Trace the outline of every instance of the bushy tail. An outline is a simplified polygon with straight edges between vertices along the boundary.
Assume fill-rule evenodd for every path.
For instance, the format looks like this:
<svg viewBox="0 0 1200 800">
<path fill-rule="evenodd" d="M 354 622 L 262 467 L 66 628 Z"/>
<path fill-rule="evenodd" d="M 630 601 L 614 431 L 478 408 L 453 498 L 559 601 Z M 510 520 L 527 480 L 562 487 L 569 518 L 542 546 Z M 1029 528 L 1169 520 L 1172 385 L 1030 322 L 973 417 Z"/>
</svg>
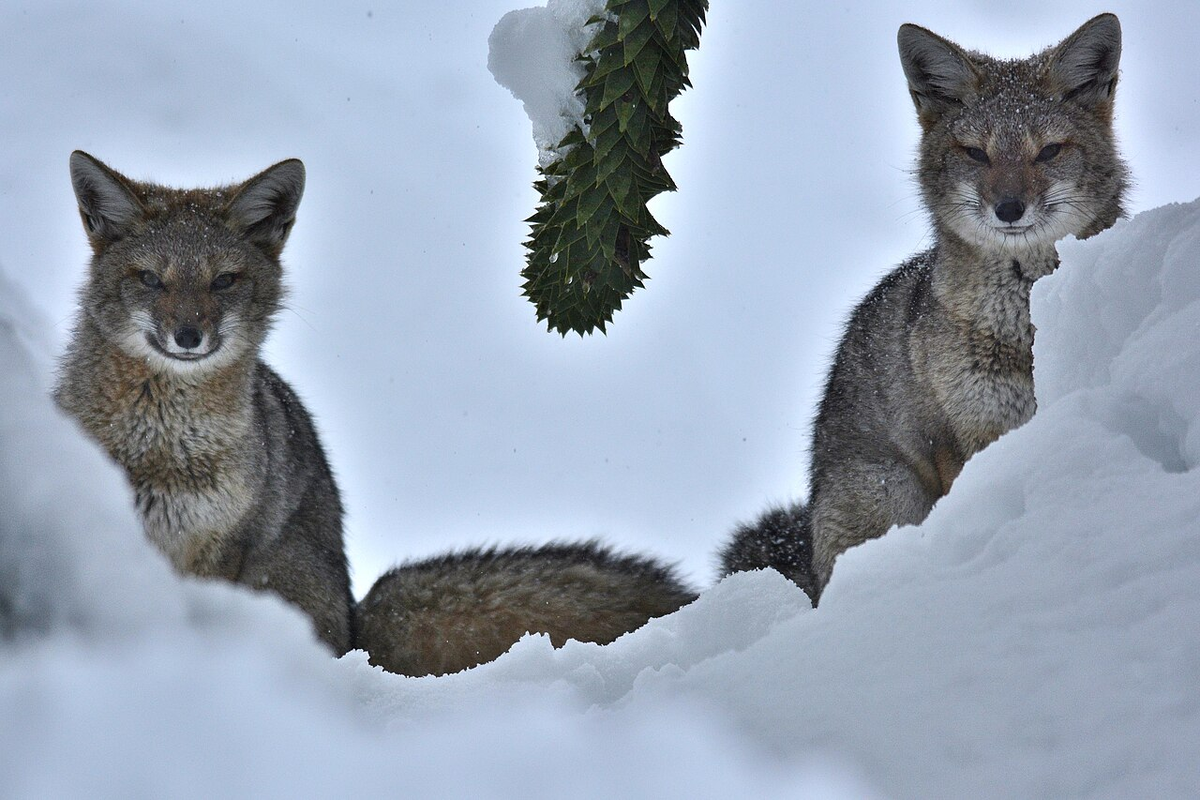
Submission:
<svg viewBox="0 0 1200 800">
<path fill-rule="evenodd" d="M 794 582 L 805 591 L 815 606 L 820 596 L 811 561 L 810 517 L 808 508 L 799 502 L 788 506 L 774 507 L 764 512 L 754 524 L 742 524 L 735 531 L 731 540 L 719 553 L 722 575 L 743 571 L 771 567 Z"/>
<path fill-rule="evenodd" d="M 401 675 L 437 675 L 455 672 L 495 659 L 527 632 L 547 633 L 556 647 L 568 639 L 606 643 L 694 600 L 696 595 L 675 576 L 673 569 L 648 558 L 618 554 L 594 542 L 502 549 L 474 549 L 401 565 L 382 575 L 357 607 L 357 646 L 368 653 L 370 663 Z"/>
</svg>

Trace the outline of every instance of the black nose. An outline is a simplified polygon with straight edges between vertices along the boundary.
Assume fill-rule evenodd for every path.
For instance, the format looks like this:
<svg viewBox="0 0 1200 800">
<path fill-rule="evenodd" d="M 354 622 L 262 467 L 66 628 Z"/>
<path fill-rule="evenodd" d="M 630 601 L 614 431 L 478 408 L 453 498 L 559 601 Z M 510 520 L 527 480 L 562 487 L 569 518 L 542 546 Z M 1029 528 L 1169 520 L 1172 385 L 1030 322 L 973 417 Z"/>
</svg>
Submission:
<svg viewBox="0 0 1200 800">
<path fill-rule="evenodd" d="M 193 349 L 199 346 L 202 340 L 202 334 L 200 330 L 193 326 L 186 325 L 178 327 L 174 333 L 175 343 L 180 347 L 186 349 Z"/>
<path fill-rule="evenodd" d="M 1006 223 L 1012 223 L 1017 221 L 1023 216 L 1025 209 L 1025 204 L 1019 199 L 1010 197 L 1004 199 L 995 206 L 995 215 L 1002 221 Z"/>
</svg>

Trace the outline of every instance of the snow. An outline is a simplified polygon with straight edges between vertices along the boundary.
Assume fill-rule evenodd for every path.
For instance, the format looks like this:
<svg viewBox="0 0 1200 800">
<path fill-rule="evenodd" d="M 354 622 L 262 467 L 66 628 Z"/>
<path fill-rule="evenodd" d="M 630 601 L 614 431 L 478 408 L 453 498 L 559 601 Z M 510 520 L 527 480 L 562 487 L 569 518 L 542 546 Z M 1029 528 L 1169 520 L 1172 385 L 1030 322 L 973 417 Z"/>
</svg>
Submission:
<svg viewBox="0 0 1200 800">
<path fill-rule="evenodd" d="M 923 526 L 897 529 L 842 556 L 817 612 L 778 574 L 754 572 L 711 585 L 706 564 L 737 516 L 751 517 L 778 494 L 798 494 L 807 420 L 839 319 L 881 272 L 921 246 L 916 196 L 904 181 L 916 130 L 894 52 L 895 27 L 908 20 L 1001 55 L 1022 55 L 1067 33 L 1095 11 L 1086 2 L 949 12 L 930 2 L 812 15 L 797 27 L 792 6 L 716 5 L 678 110 L 688 137 L 669 165 L 682 190 L 654 210 L 675 235 L 656 244 L 652 283 L 629 302 L 606 339 L 564 340 L 542 334 L 516 290 L 534 156 L 520 111 L 486 72 L 482 43 L 511 0 L 464 10 L 374 7 L 371 14 L 281 4 L 5 6 L 3 24 L 0 187 L 0 796 L 446 796 L 1183 797 L 1200 795 L 1200 433 L 1200 203 L 1167 204 L 1197 196 L 1196 102 L 1173 77 L 1196 67 L 1195 4 L 1115 4 L 1127 31 L 1118 116 L 1124 150 L 1138 178 L 1134 218 L 1087 242 L 1064 242 L 1060 271 L 1035 285 L 1037 416 L 974 458 Z M 195 185 L 240 178 L 291 154 L 305 158 L 310 180 L 286 259 L 294 294 L 267 354 L 312 406 L 351 509 L 351 556 L 363 590 L 385 561 L 459 546 L 600 533 L 624 547 L 680 557 L 704 592 L 695 603 L 605 647 L 527 637 L 496 662 L 446 678 L 401 679 L 370 667 L 360 652 L 333 661 L 309 636 L 307 621 L 275 598 L 175 577 L 140 534 L 122 477 L 47 400 L 53 354 L 62 347 L 87 255 L 66 176 L 66 154 L 80 146 L 133 175 Z"/>
<path fill-rule="evenodd" d="M 596 28 L 587 24 L 588 20 L 605 12 L 606 0 L 549 0 L 546 6 L 511 11 L 502 17 L 488 38 L 488 67 L 498 83 L 508 89 L 521 101 L 533 127 L 533 137 L 539 151 L 538 163 L 544 167 L 566 155 L 557 148 L 564 136 L 576 127 L 585 131 L 583 97 L 575 91 L 585 74 L 584 65 L 574 59 L 587 50 Z"/>
</svg>

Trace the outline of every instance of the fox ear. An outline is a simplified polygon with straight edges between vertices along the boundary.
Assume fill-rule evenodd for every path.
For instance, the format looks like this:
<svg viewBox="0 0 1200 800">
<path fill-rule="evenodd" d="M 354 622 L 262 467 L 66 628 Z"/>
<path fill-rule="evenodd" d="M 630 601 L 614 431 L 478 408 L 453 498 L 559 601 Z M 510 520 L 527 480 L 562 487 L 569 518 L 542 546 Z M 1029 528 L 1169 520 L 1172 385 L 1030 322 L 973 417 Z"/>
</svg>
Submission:
<svg viewBox="0 0 1200 800">
<path fill-rule="evenodd" d="M 900 26 L 897 37 L 900 58 L 921 124 L 927 129 L 948 111 L 961 105 L 975 97 L 979 84 L 979 76 L 967 53 L 953 43 L 921 27 L 911 24 Z"/>
<path fill-rule="evenodd" d="M 81 151 L 74 151 L 70 158 L 70 173 L 81 216 L 89 238 L 96 245 L 115 241 L 125 236 L 132 224 L 144 215 L 144 209 L 125 178 L 90 155 Z"/>
<path fill-rule="evenodd" d="M 1091 19 L 1063 41 L 1052 52 L 1047 74 L 1051 90 L 1066 100 L 1072 100 L 1088 108 L 1109 108 L 1115 91 L 1121 48 L 1121 28 L 1117 17 L 1109 12 Z"/>
<path fill-rule="evenodd" d="M 242 184 L 227 207 L 227 214 L 231 222 L 240 229 L 245 237 L 273 255 L 279 255 L 295 220 L 296 211 L 303 194 L 306 174 L 303 163 L 297 159 L 290 159 L 272 166 Z"/>
</svg>

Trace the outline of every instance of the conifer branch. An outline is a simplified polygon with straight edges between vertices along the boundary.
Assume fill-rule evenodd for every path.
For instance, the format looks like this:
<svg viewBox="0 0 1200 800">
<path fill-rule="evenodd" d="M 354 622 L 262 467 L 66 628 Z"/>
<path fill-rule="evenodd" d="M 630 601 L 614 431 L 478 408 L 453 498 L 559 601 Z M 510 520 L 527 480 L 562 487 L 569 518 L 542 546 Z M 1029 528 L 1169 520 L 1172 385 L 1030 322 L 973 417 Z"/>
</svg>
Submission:
<svg viewBox="0 0 1200 800">
<path fill-rule="evenodd" d="M 534 185 L 542 197 L 538 210 L 527 220 L 532 224 L 527 265 L 523 271 L 523 292 L 535 305 L 538 318 L 563 335 L 572 330 L 582 335 L 605 327 L 624 300 L 647 279 L 642 265 L 649 259 L 649 237 L 669 234 L 647 210 L 647 202 L 659 193 L 676 188 L 661 159 L 680 143 L 681 126 L 668 112 L 668 103 L 689 85 L 686 51 L 697 48 L 708 0 L 608 0 L 605 15 L 588 21 L 600 27 L 581 59 L 587 71 L 578 88 L 585 98 L 584 126 L 573 129 L 558 146 L 565 155 L 538 171 L 542 177 Z"/>
</svg>

